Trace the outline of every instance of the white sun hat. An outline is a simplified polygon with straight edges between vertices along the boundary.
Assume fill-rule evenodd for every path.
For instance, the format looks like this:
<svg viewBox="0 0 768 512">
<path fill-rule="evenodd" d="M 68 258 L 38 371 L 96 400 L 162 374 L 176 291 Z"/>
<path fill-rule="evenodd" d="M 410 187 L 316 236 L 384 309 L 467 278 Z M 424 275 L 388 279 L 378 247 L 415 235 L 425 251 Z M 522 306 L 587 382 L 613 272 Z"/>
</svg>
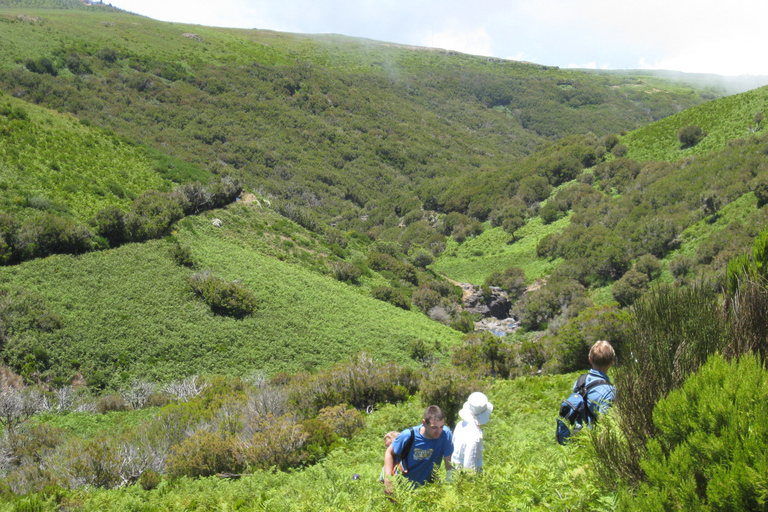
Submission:
<svg viewBox="0 0 768 512">
<path fill-rule="evenodd" d="M 458 415 L 465 421 L 477 421 L 477 424 L 482 425 L 487 423 L 493 410 L 493 404 L 489 402 L 485 394 L 481 392 L 475 392 L 470 395 Z"/>
</svg>

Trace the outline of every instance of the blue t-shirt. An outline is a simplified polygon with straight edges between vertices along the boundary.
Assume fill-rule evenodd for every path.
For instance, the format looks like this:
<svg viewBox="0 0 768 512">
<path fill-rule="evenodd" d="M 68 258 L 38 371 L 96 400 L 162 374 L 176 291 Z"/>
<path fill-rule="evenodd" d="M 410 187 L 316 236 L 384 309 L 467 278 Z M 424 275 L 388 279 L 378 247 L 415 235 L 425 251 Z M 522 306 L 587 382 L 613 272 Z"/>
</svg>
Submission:
<svg viewBox="0 0 768 512">
<path fill-rule="evenodd" d="M 432 469 L 439 468 L 444 457 L 450 457 L 453 453 L 452 433 L 445 425 L 440 436 L 436 439 L 429 440 L 420 433 L 421 424 L 413 427 L 415 439 L 406 460 L 406 466 L 408 471 L 404 476 L 418 485 L 431 481 Z M 409 429 L 405 429 L 392 443 L 393 451 L 397 456 L 401 453 L 405 443 L 411 435 Z"/>
</svg>

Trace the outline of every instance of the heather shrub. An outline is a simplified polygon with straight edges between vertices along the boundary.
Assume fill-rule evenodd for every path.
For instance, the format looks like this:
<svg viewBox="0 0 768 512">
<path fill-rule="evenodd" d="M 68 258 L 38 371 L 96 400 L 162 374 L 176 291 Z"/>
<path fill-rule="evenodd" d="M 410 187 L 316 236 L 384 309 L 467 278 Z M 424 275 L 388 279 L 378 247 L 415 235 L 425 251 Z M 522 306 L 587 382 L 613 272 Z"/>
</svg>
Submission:
<svg viewBox="0 0 768 512">
<path fill-rule="evenodd" d="M 125 222 L 129 240 L 137 242 L 152 239 L 159 238 L 167 234 L 172 224 L 184 217 L 183 206 L 176 197 L 170 194 L 153 191 L 148 191 L 137 198 L 131 206 L 131 211 L 126 215 Z"/>
<path fill-rule="evenodd" d="M 90 250 L 93 236 L 86 227 L 78 224 L 73 220 L 53 214 L 47 213 L 42 215 L 29 218 L 23 222 L 18 238 L 18 249 L 24 259 L 43 257 L 53 254 L 80 254 Z"/>
<path fill-rule="evenodd" d="M 201 477 L 212 476 L 218 473 L 227 472 L 237 473 L 243 470 L 242 455 L 240 451 L 239 444 L 234 436 L 224 433 L 201 430 L 195 433 L 180 443 L 172 452 L 167 461 L 167 471 L 170 476 L 175 477 L 183 476 L 192 477 Z"/>
<path fill-rule="evenodd" d="M 131 410 L 131 405 L 122 397 L 120 395 L 108 394 L 99 398 L 96 405 L 96 412 L 99 414 L 103 414 L 109 412 L 115 412 Z"/>
<path fill-rule="evenodd" d="M 129 234 L 127 230 L 126 221 L 126 213 L 115 205 L 101 210 L 97 213 L 91 221 L 91 225 L 95 228 L 95 234 L 106 239 L 110 247 L 117 247 L 128 241 Z"/>
<path fill-rule="evenodd" d="M 390 303 L 391 304 L 402 309 L 410 310 L 410 303 L 408 299 L 402 291 L 396 288 L 388 287 L 376 287 L 371 292 L 371 294 L 375 299 Z"/>
<path fill-rule="evenodd" d="M 647 287 L 648 283 L 648 278 L 646 274 L 633 270 L 629 270 L 617 281 L 612 285 L 612 297 L 623 307 L 627 307 L 634 303 L 643 293 Z"/>
<path fill-rule="evenodd" d="M 615 454 L 598 452 L 598 457 L 621 462 L 624 466 L 612 468 L 615 473 L 642 476 L 639 460 L 647 441 L 658 433 L 651 414 L 657 402 L 671 391 L 680 387 L 687 377 L 698 370 L 711 354 L 725 349 L 730 343 L 731 333 L 718 296 L 709 286 L 697 284 L 686 288 L 666 286 L 653 289 L 634 304 L 625 342 L 615 347 L 620 364 L 616 367 L 614 378 L 617 395 L 623 397 L 613 405 L 621 418 L 622 434 L 632 448 L 632 458 L 618 458 Z M 616 445 L 606 444 L 606 449 Z"/>
<path fill-rule="evenodd" d="M 462 369 L 465 373 L 485 377 L 509 378 L 515 364 L 515 348 L 504 339 L 487 332 L 468 334 L 461 344 L 457 345 L 452 349 L 451 360 L 452 365 Z"/>
<path fill-rule="evenodd" d="M 467 333 L 474 331 L 475 327 L 475 323 L 472 315 L 465 311 L 461 311 L 452 317 L 449 323 L 450 327 L 460 332 Z"/>
<path fill-rule="evenodd" d="M 256 300 L 252 292 L 239 282 L 227 282 L 213 275 L 208 271 L 201 273 L 196 273 L 189 277 L 189 282 L 194 292 L 200 295 L 216 314 L 241 318 L 256 311 L 257 307 Z"/>
<path fill-rule="evenodd" d="M 422 285 L 412 293 L 412 304 L 425 313 L 433 308 L 441 304 L 442 298 L 439 293 L 428 287 L 429 286 Z"/>
<path fill-rule="evenodd" d="M 425 406 L 434 405 L 441 407 L 446 417 L 445 424 L 453 430 L 459 411 L 470 394 L 475 391 L 481 390 L 480 382 L 452 367 L 435 367 L 421 382 L 419 389 L 419 395 L 422 402 Z"/>
<path fill-rule="evenodd" d="M 156 471 L 150 469 L 143 472 L 139 478 L 138 482 L 142 489 L 146 491 L 150 491 L 157 488 L 160 483 L 162 479 L 161 475 Z"/>
<path fill-rule="evenodd" d="M 397 403 L 406 399 L 418 389 L 420 377 L 413 369 L 391 363 L 385 364 L 375 362 L 372 357 L 363 352 L 354 357 L 349 361 L 340 363 L 327 371 L 314 375 L 298 374 L 289 385 L 289 400 L 295 407 L 297 412 L 305 417 L 314 417 L 324 408 L 347 403 L 360 411 L 385 403 Z"/>
<path fill-rule="evenodd" d="M 286 415 L 276 418 L 270 415 L 259 423 L 258 427 L 252 436 L 241 440 L 243 448 L 244 461 L 251 467 L 262 469 L 275 468 L 281 470 L 287 470 L 298 466 L 306 459 L 306 452 L 301 452 L 309 437 L 302 424 L 297 423 L 293 415 Z"/>
<path fill-rule="evenodd" d="M 176 241 L 174 241 L 169 249 L 169 253 L 171 257 L 178 265 L 190 268 L 195 268 L 197 264 L 192 254 L 191 248 L 186 245 L 182 245 Z"/>
<path fill-rule="evenodd" d="M 345 261 L 336 261 L 331 264 L 332 272 L 335 278 L 340 281 L 353 283 L 357 283 L 362 276 L 362 272 L 355 264 Z"/>
<path fill-rule="evenodd" d="M 511 300 L 515 300 L 521 296 L 526 290 L 526 279 L 524 271 L 520 268 L 515 266 L 511 266 L 500 272 L 495 272 L 487 277 L 484 284 L 487 286 L 497 286 L 507 293 Z"/>
<path fill-rule="evenodd" d="M 361 413 L 356 409 L 347 407 L 346 405 L 338 405 L 321 409 L 318 414 L 317 419 L 327 425 L 334 433 L 340 437 L 349 439 L 359 430 L 364 427 L 365 421 Z"/>
<path fill-rule="evenodd" d="M 647 455 L 640 461 L 648 480 L 637 490 L 636 499 L 629 502 L 629 510 L 763 510 L 765 506 L 765 476 L 768 471 L 768 426 L 764 420 L 768 415 L 768 374 L 759 358 L 754 355 L 745 355 L 728 363 L 721 355 L 714 355 L 696 373 L 688 378 L 681 387 L 659 401 L 652 413 L 657 435 L 649 441 Z"/>
</svg>

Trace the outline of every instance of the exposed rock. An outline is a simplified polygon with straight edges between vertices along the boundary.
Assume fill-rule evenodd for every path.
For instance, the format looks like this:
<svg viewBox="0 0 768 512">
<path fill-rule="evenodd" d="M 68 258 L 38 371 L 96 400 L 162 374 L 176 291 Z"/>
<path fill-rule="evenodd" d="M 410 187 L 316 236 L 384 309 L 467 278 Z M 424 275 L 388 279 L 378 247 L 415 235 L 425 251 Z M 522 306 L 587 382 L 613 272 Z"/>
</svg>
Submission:
<svg viewBox="0 0 768 512">
<path fill-rule="evenodd" d="M 491 287 L 491 293 L 489 297 L 485 297 L 479 287 L 470 286 L 471 290 L 462 286 L 465 290 L 465 294 L 463 300 L 463 306 L 467 312 L 480 314 L 484 317 L 493 317 L 499 319 L 504 319 L 508 317 L 511 307 L 511 303 L 506 293 L 496 287 Z"/>
<path fill-rule="evenodd" d="M 215 217 L 212 221 L 212 225 L 215 227 L 220 227 L 224 224 L 223 223 L 220 219 L 216 218 Z"/>
<path fill-rule="evenodd" d="M 514 333 L 518 326 L 518 321 L 511 317 L 505 319 L 485 318 L 475 323 L 475 330 L 480 331 L 488 331 L 497 336 L 505 336 Z"/>
</svg>

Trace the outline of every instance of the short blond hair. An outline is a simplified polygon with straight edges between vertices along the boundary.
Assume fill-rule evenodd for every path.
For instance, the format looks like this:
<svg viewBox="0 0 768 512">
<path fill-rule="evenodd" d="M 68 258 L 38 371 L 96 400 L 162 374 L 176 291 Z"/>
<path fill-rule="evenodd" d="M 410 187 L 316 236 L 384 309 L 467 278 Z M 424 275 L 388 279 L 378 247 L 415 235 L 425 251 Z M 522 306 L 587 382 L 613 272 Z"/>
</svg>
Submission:
<svg viewBox="0 0 768 512">
<path fill-rule="evenodd" d="M 605 340 L 600 340 L 595 342 L 591 348 L 589 354 L 590 361 L 592 365 L 598 368 L 608 368 L 615 362 L 615 352 L 611 344 Z"/>
<path fill-rule="evenodd" d="M 388 446 L 389 445 L 399 436 L 400 432 L 398 431 L 391 431 L 384 435 L 384 444 Z"/>
</svg>

